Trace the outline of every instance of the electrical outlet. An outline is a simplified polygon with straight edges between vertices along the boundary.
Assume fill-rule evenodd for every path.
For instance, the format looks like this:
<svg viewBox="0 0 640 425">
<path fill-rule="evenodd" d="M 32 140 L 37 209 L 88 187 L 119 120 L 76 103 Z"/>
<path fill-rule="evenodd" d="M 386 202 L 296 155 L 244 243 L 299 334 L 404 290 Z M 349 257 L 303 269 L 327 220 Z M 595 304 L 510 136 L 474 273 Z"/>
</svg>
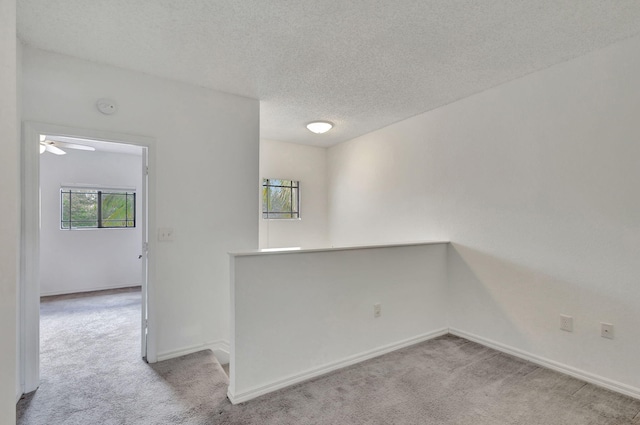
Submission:
<svg viewBox="0 0 640 425">
<path fill-rule="evenodd" d="M 601 335 L 603 338 L 612 339 L 614 338 L 614 331 L 613 324 L 605 323 L 601 323 Z"/>
<path fill-rule="evenodd" d="M 564 315 L 560 315 L 560 329 L 569 332 L 573 332 L 573 318 L 572 316 Z"/>
<path fill-rule="evenodd" d="M 375 304 L 374 305 L 374 318 L 379 318 L 381 315 L 381 304 L 379 303 Z"/>
<path fill-rule="evenodd" d="M 163 242 L 172 241 L 174 240 L 173 235 L 173 229 L 171 228 L 158 228 L 158 241 Z"/>
</svg>

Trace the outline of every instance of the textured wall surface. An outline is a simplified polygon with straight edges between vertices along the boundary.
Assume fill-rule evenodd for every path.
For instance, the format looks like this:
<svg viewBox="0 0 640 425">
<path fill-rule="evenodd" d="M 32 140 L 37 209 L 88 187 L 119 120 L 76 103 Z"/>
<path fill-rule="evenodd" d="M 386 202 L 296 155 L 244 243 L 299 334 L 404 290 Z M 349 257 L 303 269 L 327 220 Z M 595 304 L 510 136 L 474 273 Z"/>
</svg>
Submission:
<svg viewBox="0 0 640 425">
<path fill-rule="evenodd" d="M 638 194 L 640 146 L 640 87 L 637 77 L 640 73 L 640 38 L 634 38 L 401 122 L 329 149 L 328 158 L 330 227 L 332 244 L 378 243 L 436 239 L 450 240 L 449 275 L 452 288 L 451 327 L 640 389 L 640 328 L 640 261 L 640 198 Z M 574 333 L 559 330 L 559 314 L 575 316 Z M 615 340 L 600 337 L 600 321 L 615 324 Z"/>
</svg>

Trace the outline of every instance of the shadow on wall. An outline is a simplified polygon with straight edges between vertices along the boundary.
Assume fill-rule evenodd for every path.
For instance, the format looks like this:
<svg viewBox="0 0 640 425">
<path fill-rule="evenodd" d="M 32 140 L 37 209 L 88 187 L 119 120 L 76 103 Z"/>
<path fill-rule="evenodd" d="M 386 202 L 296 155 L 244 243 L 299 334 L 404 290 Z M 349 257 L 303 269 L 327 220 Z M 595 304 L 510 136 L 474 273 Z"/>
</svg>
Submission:
<svg viewBox="0 0 640 425">
<path fill-rule="evenodd" d="M 632 299 L 613 296 L 606 291 L 597 291 L 587 285 L 561 280 L 532 268 L 463 245 L 451 243 L 448 247 L 448 271 L 450 286 L 450 328 L 468 333 L 547 358 L 625 381 L 622 376 L 613 377 L 615 365 L 599 363 L 598 371 L 593 370 L 593 362 L 586 358 L 585 351 L 590 352 L 594 359 L 601 358 L 625 360 L 620 351 L 628 351 L 629 337 L 618 340 L 605 340 L 600 337 L 600 322 L 612 321 L 621 335 L 626 326 L 636 316 Z M 570 333 L 560 330 L 560 314 L 574 315 L 574 332 Z M 640 381 L 634 382 L 629 384 L 638 385 Z"/>
</svg>

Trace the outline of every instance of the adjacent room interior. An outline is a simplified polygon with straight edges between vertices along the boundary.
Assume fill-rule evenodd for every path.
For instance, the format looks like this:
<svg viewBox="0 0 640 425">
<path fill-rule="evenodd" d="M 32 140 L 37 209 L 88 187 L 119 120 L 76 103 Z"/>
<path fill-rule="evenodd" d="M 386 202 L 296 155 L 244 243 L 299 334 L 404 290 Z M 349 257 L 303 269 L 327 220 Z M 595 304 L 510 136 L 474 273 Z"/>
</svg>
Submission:
<svg viewBox="0 0 640 425">
<path fill-rule="evenodd" d="M 141 5 L 1 0 L 0 70 L 3 153 L 0 180 L 7 202 L 3 203 L 2 274 L 1 424 L 18 423 L 105 422 L 113 418 L 134 423 L 473 423 L 634 424 L 640 422 L 640 218 L 640 86 L 640 4 L 589 1 L 519 5 L 509 2 L 446 4 L 434 1 L 360 5 L 333 1 L 261 4 L 218 1 L 190 6 L 172 1 Z M 115 318 L 136 317 L 137 327 L 121 332 L 140 337 L 133 353 L 122 356 L 103 349 L 81 362 L 114 366 L 116 373 L 65 365 L 72 378 L 91 385 L 64 398 L 37 399 L 45 390 L 44 368 L 34 306 L 40 296 L 61 296 L 62 311 L 73 312 L 68 294 L 99 290 L 122 295 Z M 124 222 L 128 227 L 128 195 L 136 193 L 135 227 L 120 229 L 82 229 L 64 209 L 75 194 L 89 201 L 103 192 L 124 196 Z M 41 134 L 63 149 L 70 136 L 106 141 L 135 141 L 129 152 L 68 150 L 65 155 L 37 152 Z M 142 220 L 138 195 L 148 172 L 148 215 Z M 89 338 L 105 344 L 109 332 L 118 333 L 118 319 L 110 319 L 104 334 Z M 306 128 L 314 120 L 333 126 L 323 135 Z"/>
<path fill-rule="evenodd" d="M 42 145 L 46 145 L 40 157 L 40 197 L 41 201 L 40 258 L 40 296 L 47 296 L 140 286 L 142 277 L 140 256 L 143 242 L 141 201 L 142 191 L 142 147 L 49 135 L 43 135 Z M 47 151 L 52 148 L 57 149 L 52 153 Z"/>
<path fill-rule="evenodd" d="M 88 387 L 101 385 L 91 377 L 117 374 L 118 366 L 114 359 L 137 359 L 141 354 L 145 357 L 146 332 L 143 315 L 146 310 L 142 304 L 146 297 L 146 262 L 144 249 L 145 205 L 143 147 L 42 133 L 39 137 L 39 182 L 40 206 L 39 259 L 40 390 L 38 396 L 45 397 L 42 402 L 55 405 L 55 395 L 77 391 L 88 392 Z M 70 374 L 68 369 L 75 369 L 76 374 Z M 99 374 L 95 364 L 100 364 Z"/>
</svg>

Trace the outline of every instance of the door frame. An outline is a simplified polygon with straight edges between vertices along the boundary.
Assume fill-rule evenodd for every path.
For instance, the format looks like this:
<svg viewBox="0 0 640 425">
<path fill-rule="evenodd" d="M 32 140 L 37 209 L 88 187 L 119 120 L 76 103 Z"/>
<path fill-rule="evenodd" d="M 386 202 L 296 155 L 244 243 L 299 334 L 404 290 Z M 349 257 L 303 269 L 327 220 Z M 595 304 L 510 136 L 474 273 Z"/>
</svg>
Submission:
<svg viewBox="0 0 640 425">
<path fill-rule="evenodd" d="M 38 389 L 40 378 L 40 281 L 39 277 L 40 263 L 40 168 L 39 135 L 44 134 L 90 139 L 98 141 L 133 145 L 143 147 L 143 185 L 143 226 L 141 246 L 142 254 L 147 253 L 146 260 L 142 262 L 142 273 L 147 275 L 142 283 L 141 348 L 142 357 L 151 364 L 157 362 L 154 289 L 155 275 L 155 239 L 148 237 L 155 233 L 155 195 L 156 191 L 155 172 L 155 139 L 150 137 L 87 129 L 69 127 L 38 122 L 26 121 L 23 125 L 21 149 L 21 251 L 20 274 L 19 361 L 20 386 L 24 394 Z"/>
</svg>

